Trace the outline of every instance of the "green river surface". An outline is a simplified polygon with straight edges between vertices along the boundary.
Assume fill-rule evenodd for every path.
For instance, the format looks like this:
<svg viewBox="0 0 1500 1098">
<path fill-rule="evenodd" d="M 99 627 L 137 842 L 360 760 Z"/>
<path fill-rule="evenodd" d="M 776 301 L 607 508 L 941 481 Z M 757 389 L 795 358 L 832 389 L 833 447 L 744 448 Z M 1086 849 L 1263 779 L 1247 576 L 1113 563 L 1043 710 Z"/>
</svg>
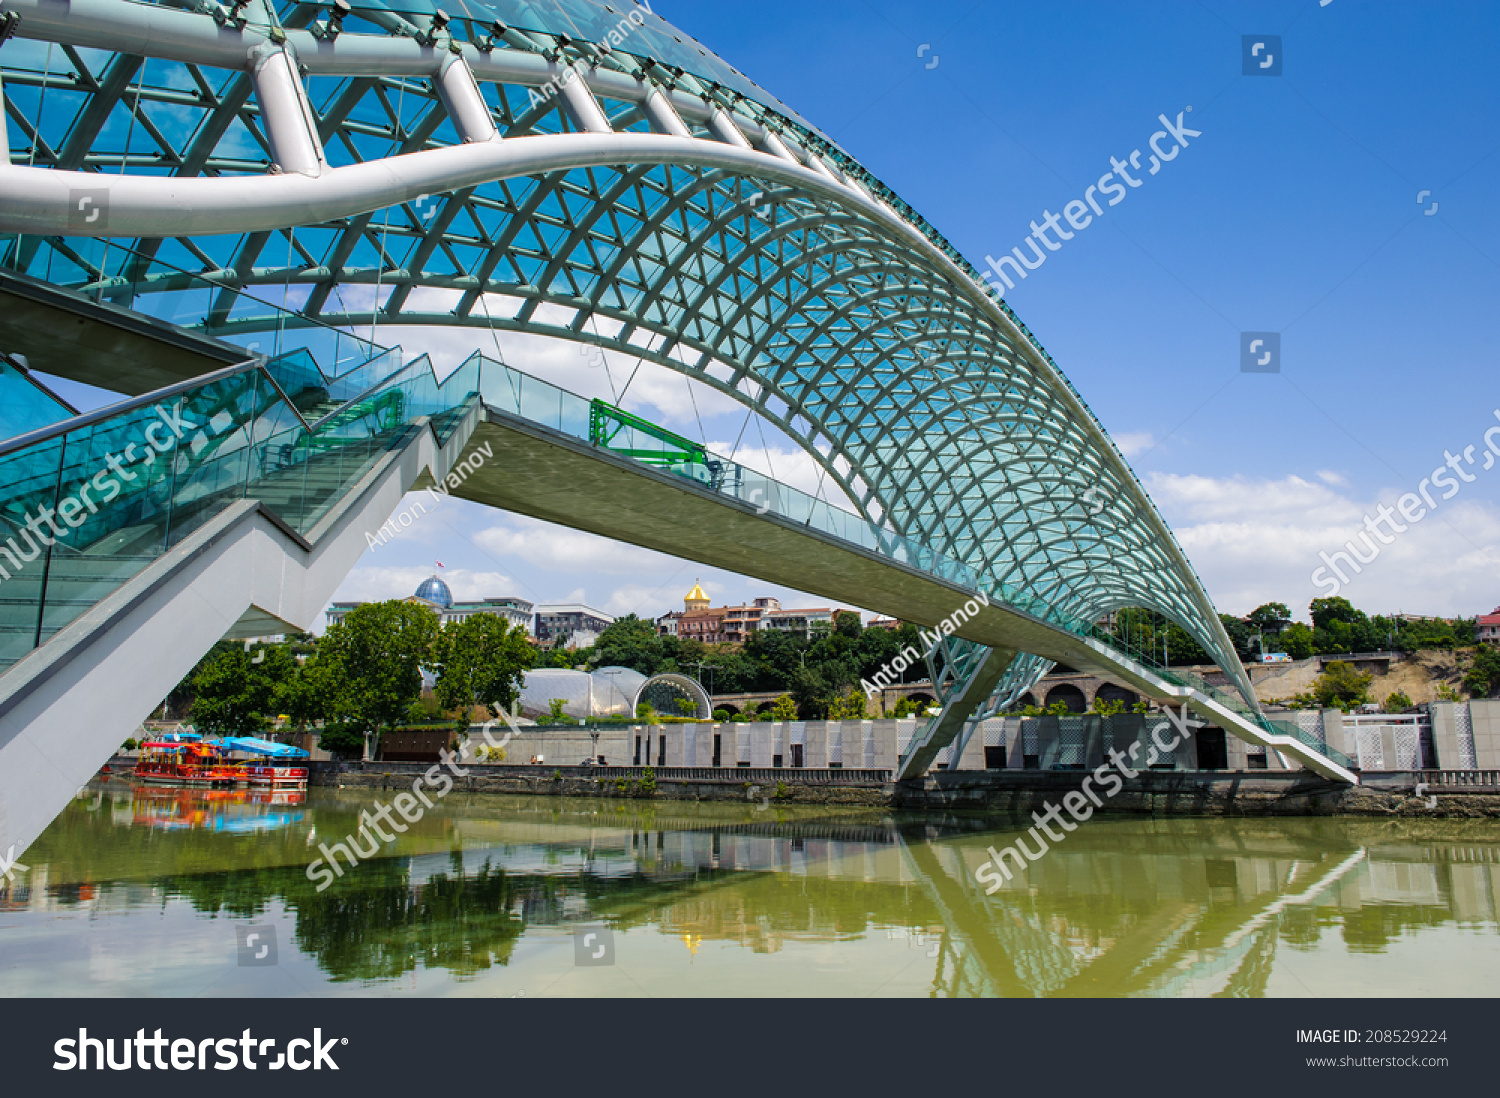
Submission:
<svg viewBox="0 0 1500 1098">
<path fill-rule="evenodd" d="M 1020 831 L 1017 822 L 978 814 L 787 806 L 760 799 L 740 804 L 453 794 L 322 892 L 306 871 L 321 850 L 359 829 L 359 814 L 395 792 L 318 788 L 281 805 L 261 796 L 141 788 L 107 777 L 91 783 L 20 860 L 28 867 L 0 885 L 0 994 L 8 996 L 1183 996 L 1493 996 L 1500 987 L 1500 827 L 1495 820 L 1094 818 L 989 897 L 974 872 Z"/>
</svg>

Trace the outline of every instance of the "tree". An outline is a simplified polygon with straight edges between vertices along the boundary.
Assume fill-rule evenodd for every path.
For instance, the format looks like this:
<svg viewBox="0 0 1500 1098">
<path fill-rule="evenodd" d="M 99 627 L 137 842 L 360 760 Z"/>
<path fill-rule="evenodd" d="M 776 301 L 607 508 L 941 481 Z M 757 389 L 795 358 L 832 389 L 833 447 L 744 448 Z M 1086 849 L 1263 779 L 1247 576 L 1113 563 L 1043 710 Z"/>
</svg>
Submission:
<svg viewBox="0 0 1500 1098">
<path fill-rule="evenodd" d="M 299 731 L 305 730 L 310 724 L 326 715 L 329 692 L 320 674 L 321 668 L 316 655 L 312 655 L 304 662 L 295 666 L 290 675 L 278 685 L 273 701 L 278 714 L 286 714 L 293 727 Z"/>
<path fill-rule="evenodd" d="M 1309 609 L 1314 629 L 1326 629 L 1334 622 L 1353 625 L 1365 618 L 1364 614 L 1353 607 L 1349 600 L 1341 597 L 1316 598 L 1311 601 Z"/>
<path fill-rule="evenodd" d="M 533 650 L 521 628 L 513 626 L 496 614 L 480 613 L 444 625 L 438 634 L 434 650 L 433 668 L 438 672 L 433 694 L 444 708 L 469 708 L 475 705 L 488 705 L 499 711 L 508 709 L 519 695 L 525 672 L 532 664 Z"/>
<path fill-rule="evenodd" d="M 357 758 L 362 757 L 366 742 L 365 732 L 350 722 L 334 722 L 325 725 L 319 735 L 318 747 L 339 758 Z"/>
<path fill-rule="evenodd" d="M 858 612 L 844 610 L 837 612 L 834 616 L 834 632 L 850 639 L 858 639 L 862 631 L 862 623 Z"/>
<path fill-rule="evenodd" d="M 341 621 L 330 626 L 319 646 L 318 660 L 320 676 L 327 691 L 326 715 L 330 720 L 360 732 L 378 733 L 403 719 L 410 705 L 421 695 L 421 668 L 431 665 L 438 629 L 438 615 L 425 606 L 400 599 L 357 606 Z"/>
<path fill-rule="evenodd" d="M 279 646 L 259 647 L 254 657 L 240 645 L 221 649 L 199 669 L 192 682 L 195 695 L 190 711 L 195 729 L 214 735 L 248 735 L 263 732 L 275 715 L 273 702 L 278 686 L 293 675 L 296 666 L 293 657 Z"/>
<path fill-rule="evenodd" d="M 1280 633 L 1277 642 L 1281 651 L 1285 653 L 1295 660 L 1310 659 L 1315 653 L 1315 633 L 1308 625 L 1298 622 L 1293 622 Z"/>
<path fill-rule="evenodd" d="M 1219 614 L 1220 620 L 1231 641 L 1237 658 L 1244 662 L 1248 662 L 1257 659 L 1259 647 L 1249 626 L 1239 619 L 1227 614 Z"/>
<path fill-rule="evenodd" d="M 553 698 L 548 701 L 549 709 L 549 719 L 552 724 L 561 724 L 566 718 L 565 708 L 566 704 L 565 699 L 559 698 Z M 651 708 L 647 704 L 646 708 Z"/>
<path fill-rule="evenodd" d="M 1487 697 L 1500 687 L 1500 651 L 1488 645 L 1481 645 L 1476 651 L 1471 664 L 1464 678 L 1464 685 L 1474 697 L 1483 698 Z"/>
<path fill-rule="evenodd" d="M 1247 615 L 1246 622 L 1261 632 L 1278 632 L 1292 620 L 1292 614 L 1286 604 L 1271 602 L 1258 607 Z"/>
<path fill-rule="evenodd" d="M 1411 708 L 1413 704 L 1409 696 L 1399 690 L 1388 695 L 1383 704 L 1384 712 L 1390 714 L 1401 713 Z"/>
<path fill-rule="evenodd" d="M 1315 682 L 1313 693 L 1320 705 L 1327 707 L 1337 707 L 1345 710 L 1368 701 L 1367 690 L 1374 676 L 1356 672 L 1352 664 L 1344 661 L 1333 661 Z"/>
<path fill-rule="evenodd" d="M 795 699 L 789 694 L 783 694 L 776 699 L 771 710 L 773 720 L 781 722 L 797 720 L 797 709 Z"/>
<path fill-rule="evenodd" d="M 858 690 L 851 690 L 841 696 L 833 698 L 828 704 L 828 720 L 862 720 L 866 718 L 866 696 Z"/>
<path fill-rule="evenodd" d="M 644 675 L 651 676 L 659 672 L 664 659 L 663 638 L 659 637 L 654 623 L 630 614 L 613 621 L 598 637 L 589 658 L 589 666 L 618 666 L 631 668 Z"/>
</svg>

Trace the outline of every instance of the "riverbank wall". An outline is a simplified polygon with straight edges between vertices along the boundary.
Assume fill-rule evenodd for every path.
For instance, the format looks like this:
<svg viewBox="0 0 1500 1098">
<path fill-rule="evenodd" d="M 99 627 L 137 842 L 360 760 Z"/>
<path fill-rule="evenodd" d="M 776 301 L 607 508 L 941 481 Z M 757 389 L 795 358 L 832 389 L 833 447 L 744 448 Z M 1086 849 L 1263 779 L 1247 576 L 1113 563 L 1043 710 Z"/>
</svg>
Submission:
<svg viewBox="0 0 1500 1098">
<path fill-rule="evenodd" d="M 469 763 L 453 779 L 456 791 L 473 793 L 800 804 L 857 805 L 892 808 L 962 810 L 1024 816 L 1061 802 L 1070 793 L 1085 793 L 1083 771 L 942 771 L 912 782 L 892 783 L 886 770 L 657 767 L 647 780 L 646 768 L 513 766 Z M 1147 771 L 1125 782 L 1119 793 L 1105 801 L 1102 812 L 1136 815 L 1219 816 L 1345 816 L 1455 818 L 1500 818 L 1500 772 L 1392 772 L 1366 775 L 1360 787 L 1342 786 L 1305 773 L 1253 771 Z M 428 767 L 417 762 L 312 762 L 311 785 L 380 790 L 408 788 Z"/>
</svg>

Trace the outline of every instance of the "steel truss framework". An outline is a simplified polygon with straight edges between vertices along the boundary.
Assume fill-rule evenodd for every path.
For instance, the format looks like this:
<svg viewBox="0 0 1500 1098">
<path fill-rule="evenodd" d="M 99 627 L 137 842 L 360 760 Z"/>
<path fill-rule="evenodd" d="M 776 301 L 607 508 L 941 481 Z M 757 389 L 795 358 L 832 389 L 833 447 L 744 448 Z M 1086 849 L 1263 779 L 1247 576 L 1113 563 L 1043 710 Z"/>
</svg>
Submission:
<svg viewBox="0 0 1500 1098">
<path fill-rule="evenodd" d="M 1254 693 L 1209 599 L 1165 523 L 1095 417 L 1030 334 L 936 231 L 848 157 L 743 79 L 751 95 L 712 79 L 725 64 L 676 65 L 628 41 L 607 53 L 577 29 L 590 12 L 611 28 L 622 18 L 590 0 L 501 25 L 361 9 L 335 28 L 321 9 L 303 4 L 186 10 L 114 0 L 74 0 L 62 17 L 42 0 L 0 0 L 21 21 L 0 51 L 11 166 L 0 168 L 0 232 L 11 232 L 10 263 L 63 284 L 103 287 L 122 305 L 185 288 L 184 269 L 223 286 L 203 326 L 233 338 L 267 323 L 236 308 L 238 292 L 275 293 L 307 319 L 337 325 L 439 325 L 543 334 L 593 344 L 659 364 L 727 394 L 796 438 L 863 516 L 968 564 L 994 592 L 1022 592 L 1070 618 L 1091 621 L 1118 607 L 1147 607 L 1177 622 L 1228 672 L 1252 707 Z M 1048 666 L 1028 657 L 1013 662 L 990 705 L 1016 699 Z M 66 203 L 90 186 L 106 196 L 104 225 L 84 224 Z M 128 244 L 128 253 L 100 247 L 105 234 Z"/>
</svg>

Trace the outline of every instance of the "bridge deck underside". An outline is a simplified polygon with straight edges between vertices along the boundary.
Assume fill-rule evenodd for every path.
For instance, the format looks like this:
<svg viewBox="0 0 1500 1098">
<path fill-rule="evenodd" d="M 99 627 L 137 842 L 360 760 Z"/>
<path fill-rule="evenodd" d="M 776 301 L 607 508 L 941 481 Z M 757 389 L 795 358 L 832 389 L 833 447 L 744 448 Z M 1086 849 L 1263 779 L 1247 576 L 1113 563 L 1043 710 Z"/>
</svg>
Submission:
<svg viewBox="0 0 1500 1098">
<path fill-rule="evenodd" d="M 453 491 L 455 496 L 805 591 L 837 602 L 933 627 L 971 599 L 973 593 L 919 570 L 716 493 L 689 480 L 644 465 L 502 411 L 488 409 L 470 438 L 465 457 L 477 447 L 489 447 L 484 464 Z M 1206 707 L 1186 691 L 1162 682 L 1146 668 L 1046 622 L 992 603 L 957 627 L 958 636 L 1001 651 L 1030 653 L 1126 685 L 1149 697 L 1181 700 L 1250 742 L 1267 743 L 1258 731 L 1218 705 Z M 1297 760 L 1339 780 L 1347 780 L 1315 754 L 1289 744 Z"/>
</svg>

